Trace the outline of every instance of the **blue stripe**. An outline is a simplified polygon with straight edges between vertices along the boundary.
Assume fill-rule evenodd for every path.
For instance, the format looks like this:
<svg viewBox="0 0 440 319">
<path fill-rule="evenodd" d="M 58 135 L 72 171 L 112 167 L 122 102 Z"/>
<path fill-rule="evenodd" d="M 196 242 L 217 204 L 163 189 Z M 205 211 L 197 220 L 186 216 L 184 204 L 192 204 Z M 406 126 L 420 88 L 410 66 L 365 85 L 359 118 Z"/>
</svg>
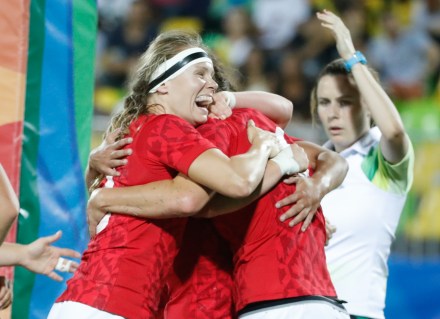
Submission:
<svg viewBox="0 0 440 319">
<path fill-rule="evenodd" d="M 83 251 L 88 240 L 85 213 L 86 198 L 83 173 L 79 157 L 75 123 L 75 110 L 73 80 L 72 0 L 51 0 L 46 2 L 46 26 L 45 49 L 43 59 L 42 92 L 40 104 L 40 140 L 37 166 L 38 172 L 38 186 L 41 216 L 39 232 L 39 236 L 46 236 L 55 232 L 60 229 L 64 231 L 61 240 L 56 245 Z M 33 289 L 30 307 L 31 311 L 30 318 L 46 318 L 49 310 L 55 300 L 65 288 L 65 283 L 59 283 L 51 280 L 45 276 L 37 276 Z"/>
</svg>

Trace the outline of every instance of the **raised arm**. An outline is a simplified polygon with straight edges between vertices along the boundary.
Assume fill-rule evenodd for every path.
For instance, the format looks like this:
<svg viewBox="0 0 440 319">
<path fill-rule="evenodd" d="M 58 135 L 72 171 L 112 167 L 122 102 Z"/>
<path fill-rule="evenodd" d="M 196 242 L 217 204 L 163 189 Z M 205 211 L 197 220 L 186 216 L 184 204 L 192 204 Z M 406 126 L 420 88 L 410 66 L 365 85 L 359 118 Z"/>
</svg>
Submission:
<svg viewBox="0 0 440 319">
<path fill-rule="evenodd" d="M 2 165 L 0 163 L 0 246 L 5 238 L 12 224 L 18 215 L 19 209 L 19 202 L 17 197 Z"/>
<path fill-rule="evenodd" d="M 382 137 L 380 143 L 383 156 L 389 163 L 397 163 L 401 161 L 407 153 L 409 148 L 410 142 L 399 114 L 393 102 L 372 74 L 367 66 L 357 62 L 352 68 L 351 72 L 362 97 L 363 102 L 370 112 L 373 120 L 382 133 Z M 336 41 L 337 49 L 342 59 L 347 60 L 354 56 L 355 50 L 351 37 L 350 32 L 339 17 L 324 9 L 323 13 L 317 13 L 317 17 L 322 21 L 322 26 L 331 30 Z"/>
</svg>

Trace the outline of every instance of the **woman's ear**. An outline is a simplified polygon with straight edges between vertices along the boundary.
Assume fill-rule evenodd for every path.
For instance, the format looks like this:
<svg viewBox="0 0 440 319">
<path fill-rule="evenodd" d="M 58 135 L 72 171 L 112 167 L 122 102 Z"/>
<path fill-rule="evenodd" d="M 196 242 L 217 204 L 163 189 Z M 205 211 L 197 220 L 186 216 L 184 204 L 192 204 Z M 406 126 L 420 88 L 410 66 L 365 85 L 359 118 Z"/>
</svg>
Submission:
<svg viewBox="0 0 440 319">
<path fill-rule="evenodd" d="M 159 93 L 162 94 L 167 94 L 169 89 L 167 83 L 167 82 L 163 83 L 155 90 Z"/>
</svg>

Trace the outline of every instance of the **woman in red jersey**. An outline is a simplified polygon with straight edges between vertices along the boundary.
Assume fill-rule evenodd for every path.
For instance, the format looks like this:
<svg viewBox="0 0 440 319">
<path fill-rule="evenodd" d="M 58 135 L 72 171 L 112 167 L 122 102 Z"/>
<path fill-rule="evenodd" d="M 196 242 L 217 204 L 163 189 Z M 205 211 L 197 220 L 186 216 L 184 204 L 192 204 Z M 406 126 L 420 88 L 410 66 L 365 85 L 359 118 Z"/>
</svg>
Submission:
<svg viewBox="0 0 440 319">
<path fill-rule="evenodd" d="M 205 187 L 231 197 L 244 197 L 253 192 L 260 183 L 269 158 L 273 158 L 272 165 L 279 165 L 286 172 L 297 169 L 298 165 L 293 159 L 291 148 L 282 146 L 276 135 L 257 129 L 250 121 L 247 131 L 251 147 L 247 153 L 229 158 L 220 151 L 210 142 L 201 136 L 194 127 L 207 121 L 208 113 L 207 106 L 212 103 L 217 84 L 213 79 L 214 69 L 212 61 L 204 49 L 199 36 L 179 31 L 160 34 L 141 58 L 135 75 L 130 95 L 126 98 L 124 110 L 113 119 L 110 131 L 118 129 L 121 137 L 131 137 L 133 152 L 127 165 L 118 168 L 120 176 L 104 178 L 99 186 L 109 188 L 143 184 L 161 180 L 171 180 L 180 172 L 200 184 L 199 188 L 206 194 Z M 165 280 L 171 269 L 174 258 L 178 251 L 187 220 L 183 218 L 176 219 L 150 220 L 119 214 L 108 214 L 98 226 L 98 234 L 92 240 L 83 255 L 81 263 L 75 275 L 68 281 L 66 291 L 58 298 L 49 315 L 49 319 L 68 318 L 156 318 Z"/>
</svg>

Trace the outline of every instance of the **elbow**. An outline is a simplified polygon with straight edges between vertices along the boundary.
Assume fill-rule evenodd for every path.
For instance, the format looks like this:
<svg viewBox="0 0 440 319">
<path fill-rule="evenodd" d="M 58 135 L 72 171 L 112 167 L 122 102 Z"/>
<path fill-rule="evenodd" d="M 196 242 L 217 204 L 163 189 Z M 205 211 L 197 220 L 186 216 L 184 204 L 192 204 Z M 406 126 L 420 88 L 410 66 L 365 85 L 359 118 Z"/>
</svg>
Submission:
<svg viewBox="0 0 440 319">
<path fill-rule="evenodd" d="M 207 198 L 203 198 L 194 193 L 190 193 L 180 196 L 178 201 L 176 201 L 177 205 L 176 204 L 175 210 L 177 213 L 178 217 L 190 217 L 196 214 L 203 209 L 203 207 L 207 204 L 208 200 Z"/>
<path fill-rule="evenodd" d="M 224 195 L 233 198 L 242 198 L 247 197 L 251 195 L 255 189 L 255 183 L 248 179 L 242 179 L 238 181 L 237 181 L 229 186 L 227 187 L 227 191 L 222 194 Z"/>
<path fill-rule="evenodd" d="M 282 111 L 280 115 L 279 125 L 285 128 L 291 120 L 293 112 L 293 103 L 289 100 L 285 98 L 283 98 L 280 102 L 280 108 Z"/>
</svg>

